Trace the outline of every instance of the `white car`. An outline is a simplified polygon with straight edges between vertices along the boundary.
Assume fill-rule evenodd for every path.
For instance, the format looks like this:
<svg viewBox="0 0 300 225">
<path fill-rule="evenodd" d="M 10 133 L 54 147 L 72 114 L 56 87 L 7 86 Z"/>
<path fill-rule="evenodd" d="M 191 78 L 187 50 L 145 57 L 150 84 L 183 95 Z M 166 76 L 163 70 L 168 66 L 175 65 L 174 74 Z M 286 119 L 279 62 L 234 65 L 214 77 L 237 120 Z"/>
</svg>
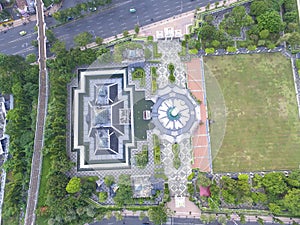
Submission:
<svg viewBox="0 0 300 225">
<path fill-rule="evenodd" d="M 24 31 L 20 31 L 19 33 L 22 37 L 23 36 L 27 34 L 27 32 L 23 30 Z"/>
<path fill-rule="evenodd" d="M 136 9 L 135 8 L 131 8 L 129 9 L 130 13 L 135 13 L 136 11 Z"/>
</svg>

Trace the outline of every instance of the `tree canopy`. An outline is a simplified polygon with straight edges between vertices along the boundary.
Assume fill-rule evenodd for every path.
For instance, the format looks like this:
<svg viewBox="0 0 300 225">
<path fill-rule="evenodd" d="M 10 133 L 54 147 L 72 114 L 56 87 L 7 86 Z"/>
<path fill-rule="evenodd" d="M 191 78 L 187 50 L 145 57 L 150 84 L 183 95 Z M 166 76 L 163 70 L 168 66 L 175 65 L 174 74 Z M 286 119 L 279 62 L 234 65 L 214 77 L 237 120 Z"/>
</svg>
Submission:
<svg viewBox="0 0 300 225">
<path fill-rule="evenodd" d="M 67 192 L 73 194 L 71 193 L 75 193 L 79 191 L 80 189 L 81 184 L 80 186 L 81 181 L 80 178 L 76 177 L 73 177 L 69 182 L 66 187 L 66 190 Z"/>
<path fill-rule="evenodd" d="M 264 30 L 268 30 L 272 33 L 277 33 L 282 30 L 283 30 L 284 27 L 280 16 L 278 12 L 274 11 L 268 11 L 264 13 L 257 17 L 258 25 L 258 27 L 260 31 Z"/>
<path fill-rule="evenodd" d="M 160 225 L 167 222 L 167 220 L 168 216 L 166 207 L 160 206 L 156 207 L 154 207 L 149 209 L 148 212 L 148 216 L 150 220 L 151 221 L 155 224 Z"/>
</svg>

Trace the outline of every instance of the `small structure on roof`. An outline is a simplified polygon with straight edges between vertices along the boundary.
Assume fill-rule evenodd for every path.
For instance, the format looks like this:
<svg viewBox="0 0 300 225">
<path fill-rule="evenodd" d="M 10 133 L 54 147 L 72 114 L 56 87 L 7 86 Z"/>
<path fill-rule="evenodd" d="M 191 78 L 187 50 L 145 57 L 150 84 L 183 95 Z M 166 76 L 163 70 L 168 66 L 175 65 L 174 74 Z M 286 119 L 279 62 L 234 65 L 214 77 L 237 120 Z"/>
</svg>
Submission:
<svg viewBox="0 0 300 225">
<path fill-rule="evenodd" d="M 211 196 L 210 187 L 206 187 L 200 186 L 200 196 L 209 197 Z"/>
</svg>

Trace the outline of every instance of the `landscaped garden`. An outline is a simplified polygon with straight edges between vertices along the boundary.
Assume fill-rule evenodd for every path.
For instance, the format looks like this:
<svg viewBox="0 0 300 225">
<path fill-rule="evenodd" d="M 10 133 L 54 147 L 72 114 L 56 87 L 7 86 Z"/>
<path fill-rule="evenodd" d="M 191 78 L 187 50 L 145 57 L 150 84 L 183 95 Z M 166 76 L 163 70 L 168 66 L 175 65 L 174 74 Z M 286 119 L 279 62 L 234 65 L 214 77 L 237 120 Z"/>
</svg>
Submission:
<svg viewBox="0 0 300 225">
<path fill-rule="evenodd" d="M 145 168 L 148 162 L 148 145 L 143 145 L 142 147 L 142 151 L 139 153 L 135 154 L 135 158 L 136 164 L 138 167 Z"/>
<path fill-rule="evenodd" d="M 140 68 L 135 68 L 132 74 L 132 79 L 135 80 L 139 80 L 140 82 L 140 86 L 143 87 L 144 87 L 146 83 L 145 84 L 146 80 L 145 82 L 145 75 L 146 77 L 144 69 Z"/>
<path fill-rule="evenodd" d="M 279 53 L 277 54 L 269 54 L 245 55 L 205 58 L 205 73 L 208 80 L 212 77 L 216 78 L 224 97 L 226 108 L 226 125 L 225 136 L 220 148 L 212 148 L 213 163 L 214 171 L 248 171 L 290 169 L 298 168 L 300 159 L 300 156 L 297 151 L 300 141 L 299 133 L 300 127 L 290 60 L 287 59 Z M 214 128 L 218 123 L 217 119 L 211 126 L 211 141 L 213 147 L 215 138 L 214 133 Z M 215 91 L 211 88 L 206 90 L 209 97 L 209 92 Z M 214 99 L 208 99 L 208 103 L 213 102 Z M 215 108 L 210 107 L 210 111 L 213 112 Z M 213 120 L 216 118 L 209 118 Z"/>
<path fill-rule="evenodd" d="M 185 40 L 191 53 L 198 49 L 205 49 L 206 53 L 211 54 L 217 49 L 226 49 L 228 48 L 235 51 L 236 48 L 246 48 L 249 50 L 254 50 L 259 46 L 264 46 L 271 49 L 285 41 L 290 45 L 290 50 L 295 51 L 299 51 L 297 44 L 300 40 L 299 25 L 297 9 L 297 5 L 295 0 L 285 0 L 281 1 L 267 0 L 253 0 L 255 1 L 237 3 L 235 7 L 231 8 L 223 13 L 223 11 L 215 10 L 205 12 L 198 15 L 195 26 L 191 28 L 191 35 L 186 35 Z M 210 9 L 209 4 L 206 9 Z M 283 30 L 285 34 L 281 34 Z M 196 38 L 189 38 L 191 37 L 198 37 Z"/>
<path fill-rule="evenodd" d="M 273 172 L 266 174 L 243 174 L 227 176 L 220 176 L 214 179 L 208 178 L 206 175 L 195 170 L 188 178 L 188 191 L 191 200 L 195 202 L 203 211 L 226 212 L 231 212 L 227 209 L 232 209 L 239 214 L 242 212 L 258 214 L 259 215 L 269 215 L 271 211 L 272 215 L 299 216 L 299 212 L 298 207 L 300 203 L 300 184 L 299 180 L 300 176 L 300 170 L 293 171 L 289 174 L 285 174 L 281 172 Z M 199 198 L 196 201 L 194 197 Z"/>
</svg>

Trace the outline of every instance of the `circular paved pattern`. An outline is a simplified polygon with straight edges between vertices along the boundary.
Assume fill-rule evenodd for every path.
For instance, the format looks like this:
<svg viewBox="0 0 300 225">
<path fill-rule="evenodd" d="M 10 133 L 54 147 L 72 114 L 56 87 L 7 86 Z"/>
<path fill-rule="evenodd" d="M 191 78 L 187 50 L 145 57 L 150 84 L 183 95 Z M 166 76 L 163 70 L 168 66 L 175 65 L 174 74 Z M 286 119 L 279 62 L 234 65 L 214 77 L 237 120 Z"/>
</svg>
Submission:
<svg viewBox="0 0 300 225">
<path fill-rule="evenodd" d="M 187 89 L 183 89 L 176 86 L 168 86 L 158 92 L 158 97 L 152 109 L 152 120 L 157 129 L 158 128 L 162 135 L 166 134 L 176 139 L 180 135 L 185 133 L 192 132 L 194 125 L 199 123 L 200 119 L 200 110 L 199 106 L 191 96 Z"/>
</svg>

